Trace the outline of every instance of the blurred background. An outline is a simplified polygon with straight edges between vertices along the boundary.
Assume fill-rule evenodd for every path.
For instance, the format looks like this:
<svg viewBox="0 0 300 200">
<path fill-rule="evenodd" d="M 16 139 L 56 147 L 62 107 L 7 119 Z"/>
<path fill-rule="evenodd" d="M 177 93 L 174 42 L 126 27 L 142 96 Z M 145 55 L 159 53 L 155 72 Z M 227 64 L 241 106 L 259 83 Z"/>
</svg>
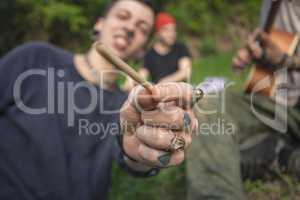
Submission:
<svg viewBox="0 0 300 200">
<path fill-rule="evenodd" d="M 206 76 L 225 76 L 231 78 L 236 82 L 235 88 L 239 88 L 244 76 L 236 77 L 231 73 L 230 64 L 232 54 L 236 48 L 240 46 L 241 39 L 246 38 L 248 32 L 258 24 L 260 5 L 260 0 L 243 1 L 235 0 L 212 0 L 208 1 L 190 0 L 158 0 L 158 3 L 167 11 L 177 18 L 178 24 L 179 37 L 183 42 L 187 44 L 194 58 L 194 71 L 192 79 L 193 83 L 198 83 Z M 103 12 L 108 0 L 0 0 L 1 35 L 0 40 L 0 56 L 3 56 L 7 51 L 20 44 L 32 40 L 40 40 L 47 41 L 74 52 L 82 52 L 90 46 L 91 42 L 92 28 L 97 19 Z"/>
<path fill-rule="evenodd" d="M 0 47 L 0 55 L 19 44 L 29 40 L 45 40 L 58 45 L 72 50 L 79 51 L 86 49 L 90 44 L 89 36 L 94 23 L 98 17 L 102 14 L 108 0 L 2 0 L 0 3 L 1 30 Z M 257 24 L 260 5 L 260 0 L 243 1 L 235 0 L 212 0 L 208 1 L 190 0 L 158 0 L 162 7 L 175 16 L 178 21 L 180 36 L 189 43 L 195 56 L 205 55 L 222 51 L 230 50 L 234 46 L 239 43 L 239 39 L 242 37 Z"/>
<path fill-rule="evenodd" d="M 236 82 L 234 89 L 241 89 L 247 72 L 238 77 L 231 72 L 231 59 L 236 49 L 241 46 L 248 33 L 258 25 L 261 0 L 242 1 L 238 0 L 211 0 L 207 1 L 191 0 L 160 0 L 159 2 L 164 9 L 172 14 L 177 20 L 180 40 L 186 43 L 194 58 L 192 83 L 197 84 L 208 76 L 222 76 Z M 0 57 L 14 47 L 27 41 L 36 40 L 47 41 L 74 52 L 84 52 L 90 45 L 93 25 L 102 13 L 108 0 L 0 0 L 1 35 L 0 40 Z M 114 166 L 113 180 L 110 199 L 173 199 L 184 199 L 186 189 L 184 174 L 184 164 L 178 168 L 167 170 L 163 172 L 158 176 L 145 181 L 129 177 Z M 246 182 L 246 189 L 251 199 L 258 199 L 271 192 L 276 196 L 282 196 L 288 200 L 293 193 L 282 191 L 276 184 L 264 185 L 260 182 L 252 183 Z"/>
</svg>

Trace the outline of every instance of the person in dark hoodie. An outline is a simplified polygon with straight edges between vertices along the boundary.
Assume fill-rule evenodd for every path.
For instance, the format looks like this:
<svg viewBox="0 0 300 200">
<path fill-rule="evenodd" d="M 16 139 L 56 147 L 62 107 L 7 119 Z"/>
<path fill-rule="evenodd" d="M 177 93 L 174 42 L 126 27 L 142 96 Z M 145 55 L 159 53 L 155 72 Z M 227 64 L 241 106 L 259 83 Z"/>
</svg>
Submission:
<svg viewBox="0 0 300 200">
<path fill-rule="evenodd" d="M 115 87 L 116 69 L 103 58 L 93 47 L 85 54 L 73 54 L 49 44 L 38 42 L 32 42 L 20 46 L 7 53 L 0 61 L 0 128 L 1 132 L 0 147 L 0 199 L 14 199 L 73 200 L 106 199 L 110 183 L 111 169 L 113 161 L 117 161 L 122 168 L 133 175 L 144 177 L 156 175 L 160 169 L 180 164 L 184 158 L 184 149 L 191 143 L 190 131 L 198 125 L 191 110 L 178 103 L 180 98 L 186 106 L 193 92 L 191 85 L 180 83 L 154 85 L 152 96 L 140 87 L 135 88 L 127 100 Z M 148 40 L 154 25 L 155 11 L 152 0 L 118 0 L 111 3 L 102 19 L 100 42 L 110 48 L 114 54 L 125 60 L 134 55 Z M 169 102 L 176 99 L 177 104 Z M 164 104 L 167 109 L 163 112 Z"/>
</svg>

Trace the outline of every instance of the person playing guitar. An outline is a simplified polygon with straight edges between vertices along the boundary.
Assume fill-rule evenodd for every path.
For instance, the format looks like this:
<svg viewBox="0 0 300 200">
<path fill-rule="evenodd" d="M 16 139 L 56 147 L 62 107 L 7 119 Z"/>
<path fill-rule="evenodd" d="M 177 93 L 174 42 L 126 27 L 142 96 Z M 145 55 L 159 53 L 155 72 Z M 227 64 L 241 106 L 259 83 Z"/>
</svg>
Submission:
<svg viewBox="0 0 300 200">
<path fill-rule="evenodd" d="M 299 104 L 300 88 L 300 49 L 298 44 L 300 28 L 300 0 L 284 0 L 280 1 L 263 0 L 261 22 L 266 25 L 250 34 L 246 47 L 239 50 L 233 60 L 233 68 L 237 71 L 243 70 L 252 62 L 255 66 L 250 67 L 252 72 L 246 86 L 246 94 L 241 94 L 225 91 L 222 96 L 206 97 L 198 103 L 195 112 L 199 122 L 198 137 L 193 139 L 193 143 L 187 154 L 188 199 L 225 199 L 238 200 L 245 199 L 242 182 L 243 179 L 261 179 L 266 177 L 277 178 L 284 172 L 300 180 L 300 108 Z"/>
</svg>

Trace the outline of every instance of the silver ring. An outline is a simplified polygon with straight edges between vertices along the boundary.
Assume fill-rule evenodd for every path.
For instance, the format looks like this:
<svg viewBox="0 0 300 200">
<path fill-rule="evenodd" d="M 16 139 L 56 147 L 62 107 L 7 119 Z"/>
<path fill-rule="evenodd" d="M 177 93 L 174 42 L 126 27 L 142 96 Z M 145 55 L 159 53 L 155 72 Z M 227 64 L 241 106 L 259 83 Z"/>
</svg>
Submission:
<svg viewBox="0 0 300 200">
<path fill-rule="evenodd" d="M 204 94 L 203 90 L 199 88 L 194 88 L 193 91 L 192 102 L 192 106 L 194 106 L 197 102 L 203 98 Z"/>
</svg>

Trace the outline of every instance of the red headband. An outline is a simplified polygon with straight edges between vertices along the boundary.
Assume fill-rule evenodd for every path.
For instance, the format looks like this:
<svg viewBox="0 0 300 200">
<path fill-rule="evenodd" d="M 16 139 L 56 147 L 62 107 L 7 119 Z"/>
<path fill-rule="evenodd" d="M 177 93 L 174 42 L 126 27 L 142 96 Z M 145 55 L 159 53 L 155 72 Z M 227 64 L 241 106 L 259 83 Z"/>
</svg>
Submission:
<svg viewBox="0 0 300 200">
<path fill-rule="evenodd" d="M 176 24 L 176 20 L 170 15 L 169 14 L 164 12 L 160 12 L 157 16 L 156 18 L 155 27 L 156 32 L 159 32 L 162 26 L 164 26 L 170 24 Z"/>
</svg>

